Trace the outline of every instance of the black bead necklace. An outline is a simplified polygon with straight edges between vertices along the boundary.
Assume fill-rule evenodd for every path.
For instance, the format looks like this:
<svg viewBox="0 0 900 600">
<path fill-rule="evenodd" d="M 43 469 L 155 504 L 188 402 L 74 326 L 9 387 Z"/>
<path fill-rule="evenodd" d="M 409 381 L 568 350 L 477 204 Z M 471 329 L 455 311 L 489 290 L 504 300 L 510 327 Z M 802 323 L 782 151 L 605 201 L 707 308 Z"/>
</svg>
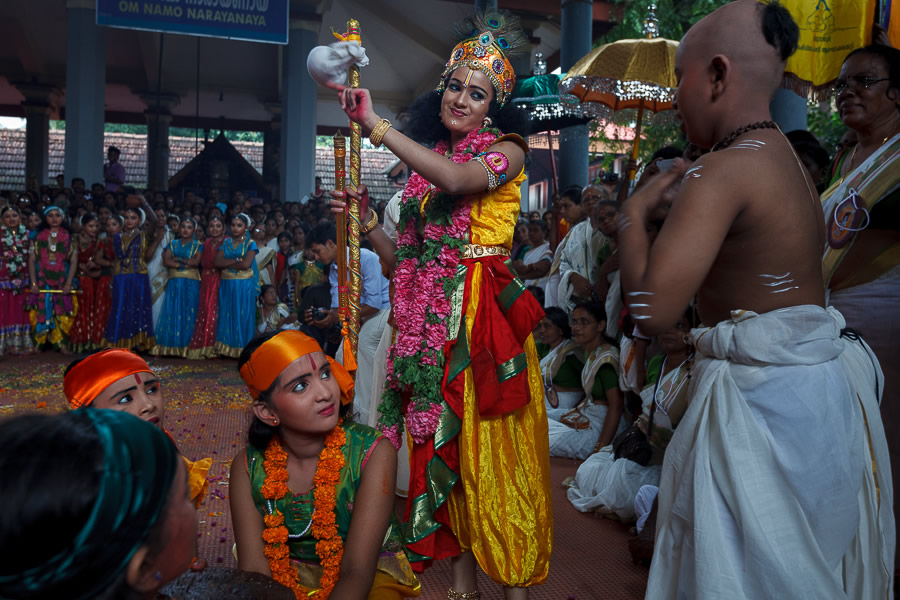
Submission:
<svg viewBox="0 0 900 600">
<path fill-rule="evenodd" d="M 771 128 L 778 129 L 778 125 L 774 122 L 770 120 L 765 121 L 761 121 L 743 126 L 735 130 L 727 136 L 712 146 L 711 153 L 726 148 L 734 142 L 736 138 L 751 130 Z"/>
</svg>

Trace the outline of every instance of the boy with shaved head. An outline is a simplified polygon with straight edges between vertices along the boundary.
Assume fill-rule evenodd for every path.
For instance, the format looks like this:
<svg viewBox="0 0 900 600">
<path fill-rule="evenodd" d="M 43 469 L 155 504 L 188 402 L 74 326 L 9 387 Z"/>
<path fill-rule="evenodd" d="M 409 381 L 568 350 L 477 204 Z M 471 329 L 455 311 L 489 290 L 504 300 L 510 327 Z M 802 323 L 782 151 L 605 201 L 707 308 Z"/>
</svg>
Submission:
<svg viewBox="0 0 900 600">
<path fill-rule="evenodd" d="M 656 334 L 673 325 L 695 295 L 703 327 L 692 331 L 697 360 L 691 386 L 691 404 L 667 450 L 661 478 L 656 540 L 647 598 L 891 598 L 895 538 L 887 448 L 878 410 L 882 375 L 874 355 L 834 309 L 826 309 L 820 258 L 825 236 L 822 213 L 814 185 L 785 137 L 770 119 L 769 104 L 783 76 L 786 61 L 796 48 L 799 30 L 783 6 L 738 0 L 705 17 L 686 34 L 676 54 L 677 108 L 690 143 L 712 150 L 687 168 L 683 163 L 655 177 L 625 203 L 620 231 L 622 285 L 629 310 L 645 334 Z M 651 249 L 644 225 L 666 215 L 665 224 Z"/>
</svg>

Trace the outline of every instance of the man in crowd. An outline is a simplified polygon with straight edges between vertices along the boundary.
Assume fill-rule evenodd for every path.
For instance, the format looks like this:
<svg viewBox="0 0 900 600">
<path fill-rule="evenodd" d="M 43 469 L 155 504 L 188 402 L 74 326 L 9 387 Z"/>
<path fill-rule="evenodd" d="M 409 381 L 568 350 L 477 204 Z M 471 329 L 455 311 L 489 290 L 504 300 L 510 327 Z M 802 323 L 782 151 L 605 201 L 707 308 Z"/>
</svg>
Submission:
<svg viewBox="0 0 900 600">
<path fill-rule="evenodd" d="M 312 200 L 320 205 L 324 203 L 329 199 L 322 185 L 322 178 L 319 176 L 315 176 L 315 190 L 310 194 L 306 196 L 302 199 L 302 204 L 306 205 Z"/>
<path fill-rule="evenodd" d="M 119 162 L 120 150 L 114 146 L 108 147 L 108 161 L 104 166 L 104 180 L 106 184 L 106 191 L 117 192 L 122 188 L 126 179 L 126 172 L 124 166 Z"/>
<path fill-rule="evenodd" d="M 770 116 L 769 104 L 783 77 L 786 60 L 797 47 L 798 30 L 789 13 L 777 4 L 738 0 L 715 11 L 689 30 L 676 52 L 677 108 L 689 141 L 711 151 L 686 169 L 681 161 L 646 184 L 625 203 L 619 230 L 622 285 L 629 310 L 643 332 L 652 336 L 675 323 L 695 296 L 701 321 L 710 327 L 693 330 L 697 356 L 691 386 L 691 405 L 668 446 L 660 484 L 656 541 L 647 594 L 648 598 L 883 598 L 891 596 L 895 536 L 887 449 L 878 407 L 878 362 L 857 335 L 842 335 L 843 316 L 826 308 L 820 258 L 824 240 L 824 220 L 813 182 Z M 669 214 L 652 248 L 644 226 Z"/>
<path fill-rule="evenodd" d="M 369 249 L 360 248 L 360 272 L 361 277 L 360 312 L 361 327 L 359 333 L 354 407 L 359 413 L 359 422 L 367 424 L 370 410 L 376 410 L 379 398 L 373 406 L 371 395 L 375 354 L 390 312 L 389 282 L 383 275 L 378 255 Z M 310 310 L 304 318 L 308 324 L 325 329 L 331 328 L 338 323 L 338 313 L 339 299 L 337 258 L 339 250 L 336 244 L 336 225 L 332 222 L 323 222 L 315 227 L 307 237 L 307 243 L 317 262 L 330 265 L 329 278 L 331 289 L 331 307 L 322 319 L 314 319 Z M 339 350 L 336 357 L 340 360 L 343 353 Z"/>
</svg>

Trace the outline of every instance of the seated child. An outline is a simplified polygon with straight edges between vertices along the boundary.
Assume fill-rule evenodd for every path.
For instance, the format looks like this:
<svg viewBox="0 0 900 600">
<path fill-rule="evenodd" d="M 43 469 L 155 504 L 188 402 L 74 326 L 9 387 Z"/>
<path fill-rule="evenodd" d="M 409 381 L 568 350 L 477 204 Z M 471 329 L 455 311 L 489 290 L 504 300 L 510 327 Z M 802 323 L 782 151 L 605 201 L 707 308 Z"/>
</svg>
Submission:
<svg viewBox="0 0 900 600">
<path fill-rule="evenodd" d="M 152 371 L 144 359 L 129 350 L 116 348 L 100 350 L 86 355 L 72 362 L 65 370 L 63 383 L 64 393 L 73 409 L 89 406 L 126 412 L 151 423 L 162 430 L 175 443 L 174 438 L 163 427 L 165 403 L 159 379 Z M 191 496 L 198 508 L 205 497 L 208 486 L 206 478 L 212 463 L 212 458 L 204 458 L 195 462 L 183 457 L 188 472 Z"/>
<path fill-rule="evenodd" d="M 389 599 L 418 596 L 421 590 L 408 561 L 393 514 L 397 458 L 393 446 L 374 428 L 344 420 L 353 394 L 353 382 L 343 366 L 326 357 L 315 340 L 298 331 L 278 330 L 253 339 L 243 350 L 237 365 L 253 399 L 248 445 L 232 461 L 230 498 L 239 568 L 269 575 L 295 592 L 297 598 L 305 598 L 313 589 L 319 589 L 315 597 L 346 600 Z"/>
</svg>

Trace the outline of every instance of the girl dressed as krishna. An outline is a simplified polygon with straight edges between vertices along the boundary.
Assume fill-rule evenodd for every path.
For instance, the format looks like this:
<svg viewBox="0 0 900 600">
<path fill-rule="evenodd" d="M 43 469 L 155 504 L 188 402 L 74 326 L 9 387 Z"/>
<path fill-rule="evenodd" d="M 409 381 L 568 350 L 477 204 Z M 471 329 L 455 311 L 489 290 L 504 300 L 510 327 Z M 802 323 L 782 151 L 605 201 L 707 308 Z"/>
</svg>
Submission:
<svg viewBox="0 0 900 600">
<path fill-rule="evenodd" d="M 453 579 L 449 599 L 478 599 L 475 564 L 503 587 L 507 598 L 527 598 L 527 587 L 545 581 L 552 545 L 552 513 L 549 474 L 548 428 L 538 358 L 531 332 L 544 313 L 510 265 L 510 257 L 528 146 L 516 132 L 525 124 L 521 112 L 508 104 L 516 80 L 509 58 L 525 41 L 515 17 L 493 13 L 466 19 L 459 27 L 460 36 L 436 89 L 419 98 L 410 109 L 405 135 L 375 113 L 368 89 L 348 88 L 339 90 L 340 105 L 377 147 L 383 144 L 414 170 L 403 192 L 396 243 L 380 228 L 376 213 L 363 207 L 361 228 L 391 272 L 395 291 L 391 302 L 397 334 L 388 356 L 387 375 L 377 428 L 398 447 L 404 440 L 404 425 L 409 434 L 411 471 L 404 537 L 414 569 L 422 570 L 434 559 L 453 558 Z M 342 193 L 334 192 L 333 211 L 343 210 Z"/>
</svg>

